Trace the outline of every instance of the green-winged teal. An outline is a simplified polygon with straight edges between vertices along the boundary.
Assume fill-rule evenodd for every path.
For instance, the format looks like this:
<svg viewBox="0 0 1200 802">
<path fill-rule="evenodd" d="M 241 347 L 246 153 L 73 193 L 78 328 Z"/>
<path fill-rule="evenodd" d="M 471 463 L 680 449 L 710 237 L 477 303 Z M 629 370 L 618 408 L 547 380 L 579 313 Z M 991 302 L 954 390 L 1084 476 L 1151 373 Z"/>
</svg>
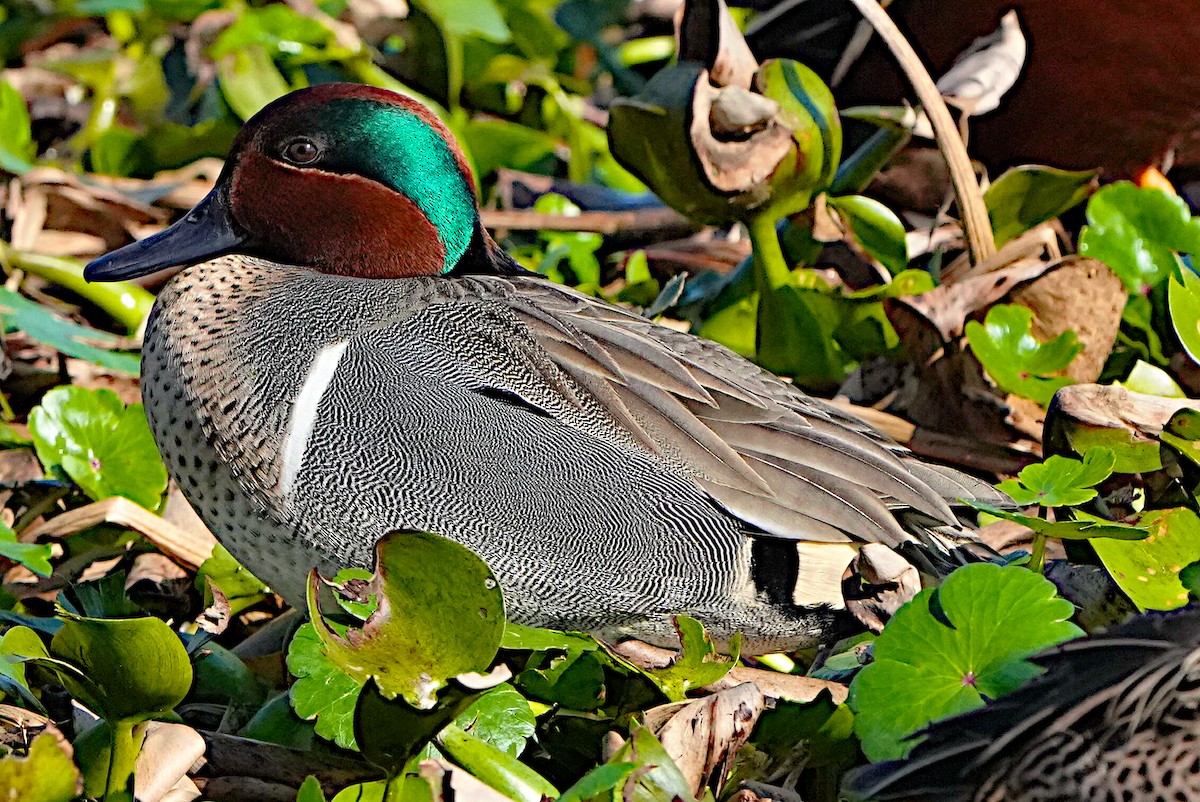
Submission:
<svg viewBox="0 0 1200 802">
<path fill-rule="evenodd" d="M 525 272 L 482 229 L 468 166 L 448 130 L 418 102 L 385 90 L 332 83 L 293 93 L 263 109 L 239 134 L 215 189 L 179 223 L 88 265 L 88 280 L 125 279 L 188 264 L 161 292 L 144 340 L 144 403 L 167 466 L 203 519 L 237 558 L 292 603 L 302 599 L 306 571 L 370 564 L 376 539 L 392 529 L 436 531 L 476 550 L 501 580 L 511 617 L 522 623 L 671 640 L 670 614 L 687 613 L 703 620 L 720 640 L 742 630 L 752 651 L 812 644 L 844 614 L 840 581 L 857 543 L 876 541 L 942 559 L 966 538 L 947 501 L 962 497 L 997 499 L 990 486 L 953 470 L 922 462 L 857 419 L 808 396 L 728 350 Z"/>
<path fill-rule="evenodd" d="M 1021 689 L 981 709 L 933 724 L 906 759 L 881 763 L 854 771 L 844 784 L 844 797 L 853 800 L 903 800 L 907 802 L 1183 802 L 1200 799 L 1200 606 L 1181 611 L 1141 616 L 1102 635 L 1064 644 L 1035 659 L 1048 672 Z"/>
</svg>

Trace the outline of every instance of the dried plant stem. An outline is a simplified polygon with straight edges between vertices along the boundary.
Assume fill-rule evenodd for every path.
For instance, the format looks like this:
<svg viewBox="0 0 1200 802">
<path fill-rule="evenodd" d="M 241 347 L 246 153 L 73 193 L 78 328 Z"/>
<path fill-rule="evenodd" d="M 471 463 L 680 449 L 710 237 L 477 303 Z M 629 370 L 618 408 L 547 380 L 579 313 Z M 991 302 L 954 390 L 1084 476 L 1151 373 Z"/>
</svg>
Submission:
<svg viewBox="0 0 1200 802">
<path fill-rule="evenodd" d="M 981 191 L 959 130 L 933 80 L 909 43 L 877 0 L 850 0 L 863 16 L 876 30 L 892 52 L 916 92 L 935 133 L 937 142 L 947 162 L 961 214 L 963 227 L 972 264 L 982 262 L 995 252 L 994 237 Z"/>
</svg>

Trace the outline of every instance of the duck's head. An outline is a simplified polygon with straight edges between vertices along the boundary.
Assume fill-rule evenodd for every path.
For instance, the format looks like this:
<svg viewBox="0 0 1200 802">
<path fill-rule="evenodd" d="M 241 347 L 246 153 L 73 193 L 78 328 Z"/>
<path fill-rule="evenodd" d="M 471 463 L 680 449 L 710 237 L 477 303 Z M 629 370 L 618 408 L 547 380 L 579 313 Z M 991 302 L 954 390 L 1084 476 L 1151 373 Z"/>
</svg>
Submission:
<svg viewBox="0 0 1200 802">
<path fill-rule="evenodd" d="M 84 274 L 88 280 L 128 279 L 174 266 L 195 264 L 226 253 L 241 253 L 338 274 L 377 278 L 444 274 L 469 261 L 487 261 L 493 251 L 482 228 L 469 167 L 449 131 L 427 108 L 415 100 L 387 90 L 351 84 L 326 84 L 294 92 L 272 103 L 249 120 L 236 139 L 214 190 L 182 219 L 156 235 L 107 254 L 88 265 Z"/>
</svg>

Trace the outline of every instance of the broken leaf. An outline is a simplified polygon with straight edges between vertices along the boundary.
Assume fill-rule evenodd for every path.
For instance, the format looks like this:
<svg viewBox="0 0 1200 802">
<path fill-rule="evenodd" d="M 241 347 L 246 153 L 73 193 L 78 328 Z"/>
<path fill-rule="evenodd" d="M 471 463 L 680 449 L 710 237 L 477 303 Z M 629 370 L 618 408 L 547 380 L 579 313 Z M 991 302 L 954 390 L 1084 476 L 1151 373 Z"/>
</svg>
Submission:
<svg viewBox="0 0 1200 802">
<path fill-rule="evenodd" d="M 416 708 L 427 709 L 436 703 L 436 693 L 450 677 L 469 672 L 486 672 L 498 649 L 504 628 L 504 608 L 500 586 L 483 561 L 470 550 L 451 540 L 430 533 L 405 531 L 388 534 L 377 544 L 375 573 L 367 591 L 378 599 L 378 607 L 359 630 L 349 629 L 343 634 L 332 629 L 319 614 L 316 601 L 317 573 L 310 578 L 308 601 L 315 629 L 330 660 L 362 684 L 373 678 L 386 698 L 401 695 Z"/>
<path fill-rule="evenodd" d="M 1070 377 L 1049 375 L 1065 368 L 1082 349 L 1074 332 L 1068 330 L 1046 344 L 1041 342 L 1031 333 L 1032 311 L 1024 306 L 999 304 L 988 311 L 984 324 L 968 320 L 965 330 L 970 347 L 991 378 L 1005 391 L 1048 405 L 1055 392 L 1062 387 L 1074 383 Z"/>
<path fill-rule="evenodd" d="M 647 670 L 646 674 L 673 702 L 685 699 L 688 692 L 715 683 L 724 677 L 737 663 L 740 652 L 740 634 L 734 636 L 729 645 L 729 657 L 720 653 L 700 622 L 688 616 L 680 615 L 673 619 L 681 646 L 681 652 L 670 665 L 664 668 Z"/>
<path fill-rule="evenodd" d="M 0 759 L 0 788 L 7 799 L 25 802 L 70 802 L 82 791 L 82 780 L 79 770 L 56 737 L 48 732 L 35 737 L 30 747 L 28 755 L 24 757 L 10 754 Z"/>
</svg>

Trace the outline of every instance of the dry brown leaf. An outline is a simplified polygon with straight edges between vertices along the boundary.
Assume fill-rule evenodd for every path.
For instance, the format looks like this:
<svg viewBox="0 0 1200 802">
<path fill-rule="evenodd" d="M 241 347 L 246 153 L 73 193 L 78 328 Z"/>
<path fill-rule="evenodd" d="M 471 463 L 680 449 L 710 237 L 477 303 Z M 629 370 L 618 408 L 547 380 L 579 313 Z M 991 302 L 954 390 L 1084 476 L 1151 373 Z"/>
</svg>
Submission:
<svg viewBox="0 0 1200 802">
<path fill-rule="evenodd" d="M 723 0 L 690 0 L 679 7 L 675 19 L 679 62 L 696 61 L 707 67 L 713 83 L 719 86 L 736 86 L 749 90 L 759 65 Z"/>
<path fill-rule="evenodd" d="M 183 780 L 196 762 L 203 757 L 205 750 L 205 741 L 196 730 L 183 724 L 153 721 L 148 725 L 144 742 L 136 761 L 135 772 L 135 796 L 139 802 L 159 802 Z"/>
<path fill-rule="evenodd" d="M 921 589 L 920 575 L 916 568 L 892 549 L 882 543 L 867 543 L 862 546 L 848 567 L 843 582 L 843 592 L 848 610 L 871 631 L 879 633 L 897 610 L 917 595 Z"/>
<path fill-rule="evenodd" d="M 457 801 L 478 802 L 513 802 L 510 798 L 491 788 L 465 771 L 443 760 L 435 759 L 428 759 L 420 762 L 418 768 L 420 776 L 428 782 L 432 793 L 432 802 L 453 802 Z"/>
<path fill-rule="evenodd" d="M 734 762 L 737 752 L 750 736 L 765 705 L 764 696 L 755 684 L 748 682 L 691 702 L 666 705 L 646 711 L 644 722 L 657 736 L 680 770 L 698 798 L 707 785 L 717 794 Z"/>
</svg>

